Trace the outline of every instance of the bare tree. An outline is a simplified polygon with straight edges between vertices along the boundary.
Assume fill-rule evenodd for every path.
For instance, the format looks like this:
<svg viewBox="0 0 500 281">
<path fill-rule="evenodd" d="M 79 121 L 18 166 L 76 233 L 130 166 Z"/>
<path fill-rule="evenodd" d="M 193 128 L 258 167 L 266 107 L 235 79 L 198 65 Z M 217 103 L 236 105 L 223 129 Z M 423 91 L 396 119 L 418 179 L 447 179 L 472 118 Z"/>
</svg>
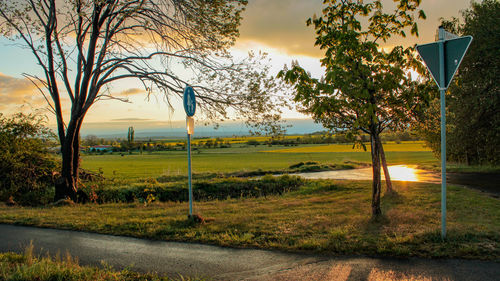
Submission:
<svg viewBox="0 0 500 281">
<path fill-rule="evenodd" d="M 75 200 L 78 189 L 79 157 L 79 134 L 85 115 L 95 102 L 108 98 L 121 99 L 110 94 L 114 82 L 124 79 L 138 79 L 149 94 L 161 93 L 170 106 L 173 98 L 180 97 L 185 86 L 190 83 L 195 90 L 201 110 L 205 117 L 212 120 L 224 119 L 229 116 L 246 118 L 249 123 L 275 118 L 279 114 L 271 104 L 274 82 L 266 74 L 267 68 L 259 62 L 260 56 L 254 56 L 239 62 L 234 62 L 227 51 L 233 44 L 238 34 L 238 28 L 246 0 L 20 0 L 8 1 L 0 0 L 0 34 L 13 40 L 30 50 L 43 71 L 43 76 L 25 74 L 37 87 L 46 100 L 50 109 L 56 115 L 58 135 L 62 150 L 62 166 L 61 177 L 56 183 L 55 200 L 68 197 Z M 64 114 L 60 96 L 67 94 L 70 100 L 69 117 Z M 173 70 L 180 67 L 190 71 L 190 75 L 181 76 Z"/>
</svg>

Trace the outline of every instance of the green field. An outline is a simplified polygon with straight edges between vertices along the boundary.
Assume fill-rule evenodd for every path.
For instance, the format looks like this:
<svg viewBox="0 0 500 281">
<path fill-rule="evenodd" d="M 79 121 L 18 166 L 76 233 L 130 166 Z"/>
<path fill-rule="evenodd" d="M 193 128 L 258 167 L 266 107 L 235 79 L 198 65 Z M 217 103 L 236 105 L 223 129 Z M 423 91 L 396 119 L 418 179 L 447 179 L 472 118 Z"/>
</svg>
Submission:
<svg viewBox="0 0 500 281">
<path fill-rule="evenodd" d="M 285 169 L 292 165 L 300 162 L 311 161 L 330 164 L 339 164 L 350 161 L 355 162 L 371 163 L 370 151 L 352 150 L 352 145 L 338 145 L 302 145 L 292 148 L 290 152 L 285 151 L 291 147 L 275 145 L 271 147 L 261 145 L 257 146 L 235 145 L 231 148 L 201 149 L 200 152 L 193 151 L 192 156 L 193 173 L 224 173 L 259 170 L 270 171 Z M 123 177 L 135 179 L 140 178 L 157 177 L 163 175 L 170 176 L 185 175 L 187 171 L 187 151 L 166 151 L 140 154 L 135 151 L 133 155 L 125 154 L 86 155 L 82 156 L 82 167 L 94 171 L 102 171 L 105 177 Z M 434 155 L 420 143 L 409 142 L 398 144 L 391 144 L 387 146 L 386 155 L 389 164 L 433 165 L 439 163 Z"/>
<path fill-rule="evenodd" d="M 170 151 L 149 153 L 86 155 L 82 157 L 82 168 L 101 172 L 106 178 L 83 184 L 90 193 L 96 195 L 93 203 L 64 206 L 50 205 L 39 207 L 10 207 L 0 204 L 0 223 L 27 225 L 122 235 L 159 240 L 196 242 L 235 247 L 252 247 L 293 251 L 321 252 L 330 254 L 472 258 L 500 261 L 500 201 L 479 192 L 450 184 L 448 188 L 448 237 L 444 242 L 440 237 L 440 184 L 397 181 L 393 183 L 396 194 L 383 194 L 381 201 L 383 216 L 376 219 L 371 218 L 371 203 L 372 186 L 370 181 L 307 180 L 286 176 L 280 178 L 269 176 L 251 180 L 226 176 L 243 171 L 284 172 L 292 170 L 290 166 L 302 162 L 303 166 L 324 164 L 327 168 L 336 169 L 371 163 L 370 153 L 351 149 L 352 145 L 249 146 L 235 143 L 231 148 L 204 149 L 193 152 L 193 171 L 200 176 L 193 181 L 195 201 L 194 210 L 208 220 L 206 224 L 196 224 L 185 218 L 188 211 L 186 184 L 187 157 L 185 151 Z M 435 156 L 418 142 L 386 145 L 386 155 L 389 164 L 409 164 L 431 167 L 439 165 Z M 351 161 L 349 165 L 335 165 Z M 211 173 L 222 174 L 222 178 Z"/>
</svg>

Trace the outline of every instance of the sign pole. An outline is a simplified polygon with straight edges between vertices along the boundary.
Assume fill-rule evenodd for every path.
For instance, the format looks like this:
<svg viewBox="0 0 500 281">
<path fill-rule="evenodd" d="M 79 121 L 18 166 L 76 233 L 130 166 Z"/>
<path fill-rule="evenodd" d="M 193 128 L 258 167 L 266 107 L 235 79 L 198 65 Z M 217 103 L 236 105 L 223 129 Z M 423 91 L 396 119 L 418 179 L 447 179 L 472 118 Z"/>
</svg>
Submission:
<svg viewBox="0 0 500 281">
<path fill-rule="evenodd" d="M 446 88 L 443 86 L 446 85 L 445 80 L 445 62 L 444 43 L 445 37 L 444 39 L 445 32 L 444 28 L 440 27 L 438 35 L 439 37 L 439 61 L 440 73 L 439 75 L 440 85 L 441 125 L 441 191 L 441 236 L 444 240 L 446 236 L 446 126 L 445 103 L 445 98 Z"/>
<path fill-rule="evenodd" d="M 186 113 L 187 144 L 188 164 L 188 186 L 189 208 L 189 218 L 192 218 L 193 214 L 193 202 L 192 179 L 191 156 L 191 136 L 194 132 L 194 120 L 193 116 L 196 110 L 196 101 L 194 91 L 192 87 L 186 86 L 184 91 L 183 100 L 184 109 Z"/>
<path fill-rule="evenodd" d="M 422 59 L 440 90 L 441 120 L 441 210 L 441 235 L 442 239 L 446 239 L 446 126 L 445 103 L 445 93 L 459 66 L 472 40 L 472 36 L 464 36 L 460 37 L 448 32 L 441 26 L 438 28 L 438 37 L 437 42 L 420 45 L 416 46 L 417 51 Z"/>
<path fill-rule="evenodd" d="M 193 196 L 192 189 L 192 182 L 191 163 L 191 135 L 188 131 L 187 138 L 187 143 L 188 163 L 188 176 L 189 196 L 189 215 L 191 218 L 193 211 L 192 200 Z"/>
</svg>

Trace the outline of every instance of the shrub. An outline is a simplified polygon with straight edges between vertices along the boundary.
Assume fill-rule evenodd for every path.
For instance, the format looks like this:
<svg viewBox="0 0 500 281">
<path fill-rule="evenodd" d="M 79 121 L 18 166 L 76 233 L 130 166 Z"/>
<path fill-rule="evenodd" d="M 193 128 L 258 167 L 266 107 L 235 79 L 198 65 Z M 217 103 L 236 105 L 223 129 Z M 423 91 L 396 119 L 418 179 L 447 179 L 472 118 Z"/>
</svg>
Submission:
<svg viewBox="0 0 500 281">
<path fill-rule="evenodd" d="M 53 196 L 53 184 L 52 175 L 56 168 L 56 159 L 48 152 L 48 143 L 53 136 L 48 128 L 45 127 L 44 119 L 37 115 L 26 115 L 21 113 L 17 114 L 10 118 L 5 118 L 0 112 L 0 200 L 5 201 L 12 197 L 15 202 L 25 205 L 35 205 L 48 203 Z"/>
<path fill-rule="evenodd" d="M 260 145 L 260 144 L 257 140 L 251 139 L 249 140 L 248 140 L 246 144 L 250 146 L 252 145 L 255 146 Z"/>
<path fill-rule="evenodd" d="M 253 180 L 234 178 L 220 178 L 208 180 L 199 180 L 193 182 L 193 193 L 194 199 L 198 201 L 216 200 L 223 200 L 229 198 L 254 197 L 273 195 L 280 195 L 287 192 L 298 190 L 305 182 L 299 177 L 286 175 L 278 177 L 267 175 L 259 179 Z M 129 202 L 138 201 L 146 204 L 155 200 L 164 201 L 175 201 L 179 202 L 188 200 L 188 190 L 186 182 L 162 183 L 148 179 L 144 183 L 124 186 L 108 187 L 102 187 L 94 190 L 97 196 L 97 202 L 101 203 L 114 202 Z"/>
</svg>

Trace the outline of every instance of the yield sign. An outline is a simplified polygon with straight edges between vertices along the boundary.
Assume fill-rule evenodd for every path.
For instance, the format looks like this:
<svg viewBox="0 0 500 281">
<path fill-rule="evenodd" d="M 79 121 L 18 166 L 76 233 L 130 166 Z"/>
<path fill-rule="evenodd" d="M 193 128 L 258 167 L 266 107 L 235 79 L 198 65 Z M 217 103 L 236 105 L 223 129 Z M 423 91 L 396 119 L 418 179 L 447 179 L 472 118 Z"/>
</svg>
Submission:
<svg viewBox="0 0 500 281">
<path fill-rule="evenodd" d="M 425 63 L 436 83 L 440 89 L 447 89 L 457 70 L 472 40 L 472 36 L 466 36 L 453 39 L 415 46 L 418 52 Z M 439 49 L 439 44 L 444 44 L 444 84 L 440 83 L 440 64 Z"/>
</svg>

